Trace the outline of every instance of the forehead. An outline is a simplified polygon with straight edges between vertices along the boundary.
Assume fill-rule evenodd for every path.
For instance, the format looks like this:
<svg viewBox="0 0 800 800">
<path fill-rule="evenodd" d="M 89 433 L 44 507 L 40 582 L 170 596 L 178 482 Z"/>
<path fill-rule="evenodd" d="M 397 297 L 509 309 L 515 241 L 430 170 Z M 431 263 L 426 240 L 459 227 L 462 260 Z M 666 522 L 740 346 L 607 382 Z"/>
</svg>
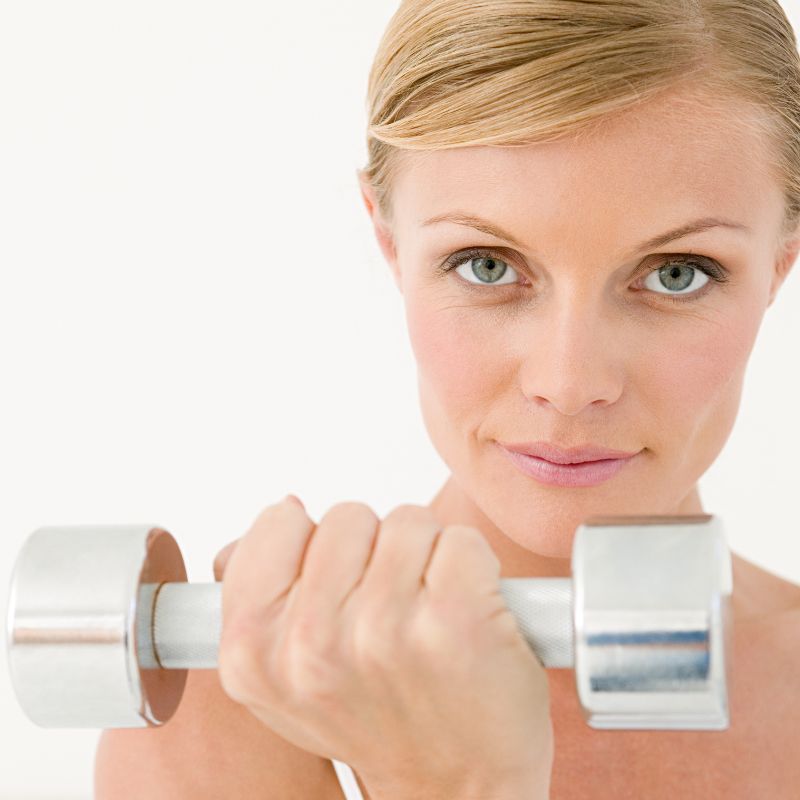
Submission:
<svg viewBox="0 0 800 800">
<path fill-rule="evenodd" d="M 735 100 L 707 102 L 697 96 L 678 93 L 654 99 L 602 121 L 590 131 L 555 142 L 510 147 L 480 146 L 428 151 L 406 151 L 392 193 L 397 225 L 414 229 L 429 217 L 449 211 L 462 211 L 504 221 L 519 232 L 562 226 L 575 231 L 577 219 L 584 235 L 595 224 L 646 235 L 670 222 L 677 224 L 712 213 L 756 226 L 765 224 L 771 229 L 779 222 L 783 205 L 782 189 L 768 164 L 769 141 L 754 123 L 760 111 Z"/>
</svg>

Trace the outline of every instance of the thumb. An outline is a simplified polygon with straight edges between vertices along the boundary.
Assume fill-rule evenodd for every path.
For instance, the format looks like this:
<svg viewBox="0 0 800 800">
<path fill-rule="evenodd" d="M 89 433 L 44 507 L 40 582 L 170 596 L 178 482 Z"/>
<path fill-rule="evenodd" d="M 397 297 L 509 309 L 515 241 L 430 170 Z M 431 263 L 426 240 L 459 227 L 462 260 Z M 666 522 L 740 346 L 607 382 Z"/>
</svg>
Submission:
<svg viewBox="0 0 800 800">
<path fill-rule="evenodd" d="M 214 559 L 213 565 L 214 581 L 222 581 L 227 563 L 239 540 L 238 538 L 228 544 L 221 550 L 217 554 Z"/>
</svg>

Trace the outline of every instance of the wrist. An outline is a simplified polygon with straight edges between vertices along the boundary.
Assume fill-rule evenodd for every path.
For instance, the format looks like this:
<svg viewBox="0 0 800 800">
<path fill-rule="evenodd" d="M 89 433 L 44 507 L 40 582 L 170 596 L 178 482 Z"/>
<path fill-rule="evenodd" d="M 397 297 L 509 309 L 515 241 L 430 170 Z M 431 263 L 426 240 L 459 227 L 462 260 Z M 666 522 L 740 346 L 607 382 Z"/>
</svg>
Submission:
<svg viewBox="0 0 800 800">
<path fill-rule="evenodd" d="M 550 774 L 544 776 L 540 774 L 510 779 L 500 775 L 489 775 L 479 776 L 465 772 L 457 780 L 433 782 L 421 776 L 416 776 L 412 779 L 388 783 L 365 780 L 361 775 L 362 789 L 366 789 L 365 796 L 369 800 L 406 800 L 423 797 L 427 800 L 485 800 L 490 797 L 494 800 L 550 800 Z"/>
<path fill-rule="evenodd" d="M 490 797 L 494 800 L 550 800 L 549 788 L 515 788 L 507 792 L 499 791 L 496 786 L 489 787 L 480 792 L 463 793 L 457 789 L 432 791 L 426 786 L 419 784 L 404 790 L 396 790 L 386 793 L 368 789 L 368 800 L 406 800 L 423 797 L 427 800 L 485 800 Z"/>
</svg>

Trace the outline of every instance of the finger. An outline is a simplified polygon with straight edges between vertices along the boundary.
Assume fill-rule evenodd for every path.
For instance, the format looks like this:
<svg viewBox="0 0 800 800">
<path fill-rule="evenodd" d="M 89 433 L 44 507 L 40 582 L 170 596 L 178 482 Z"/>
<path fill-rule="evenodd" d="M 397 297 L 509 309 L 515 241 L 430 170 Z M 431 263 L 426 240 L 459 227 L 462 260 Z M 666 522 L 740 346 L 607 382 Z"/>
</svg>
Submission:
<svg viewBox="0 0 800 800">
<path fill-rule="evenodd" d="M 438 538 L 424 577 L 425 587 L 432 597 L 441 600 L 452 600 L 454 607 L 480 596 L 499 591 L 500 562 L 487 540 L 477 528 L 456 524 L 445 527 Z"/>
<path fill-rule="evenodd" d="M 287 595 L 300 573 L 304 553 L 315 526 L 301 505 L 288 499 L 263 509 L 231 554 L 226 567 L 222 590 L 223 621 L 242 615 L 252 617 Z"/>
<path fill-rule="evenodd" d="M 426 566 L 431 557 L 435 541 L 441 527 L 429 509 L 422 506 L 404 504 L 393 509 L 381 523 L 380 534 L 359 591 L 362 596 L 369 597 L 373 604 L 381 605 L 386 613 L 398 612 L 407 613 L 408 607 L 421 594 Z"/>
<path fill-rule="evenodd" d="M 213 572 L 215 581 L 222 581 L 228 561 L 233 551 L 241 539 L 236 539 L 229 543 L 216 554 L 213 563 Z"/>
<path fill-rule="evenodd" d="M 365 567 L 369 560 L 380 523 L 378 516 L 367 504 L 355 502 L 345 502 L 332 506 L 319 522 L 306 552 L 301 576 L 292 605 L 292 613 L 300 615 L 307 620 L 312 620 L 322 633 L 333 634 L 336 629 L 336 619 L 345 598 L 362 579 Z"/>
</svg>

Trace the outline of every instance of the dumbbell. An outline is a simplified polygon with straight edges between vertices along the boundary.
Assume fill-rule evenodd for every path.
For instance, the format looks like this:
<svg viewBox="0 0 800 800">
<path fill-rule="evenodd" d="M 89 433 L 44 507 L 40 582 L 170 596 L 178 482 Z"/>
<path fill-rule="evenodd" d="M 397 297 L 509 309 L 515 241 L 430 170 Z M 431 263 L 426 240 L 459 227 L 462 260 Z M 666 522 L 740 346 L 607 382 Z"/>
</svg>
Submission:
<svg viewBox="0 0 800 800">
<path fill-rule="evenodd" d="M 586 724 L 597 729 L 728 729 L 727 690 L 730 630 L 728 605 L 732 589 L 731 560 L 719 518 L 702 514 L 687 516 L 592 517 L 579 526 L 573 541 L 570 578 L 501 578 L 499 588 L 521 632 L 545 668 L 574 668 L 578 696 Z M 82 728 L 153 727 L 166 723 L 180 703 L 189 669 L 216 668 L 222 623 L 220 582 L 190 584 L 177 540 L 163 528 L 152 524 L 44 526 L 28 536 L 17 558 L 12 576 L 7 625 L 7 645 L 12 682 L 22 710 L 38 726 Z"/>
</svg>

